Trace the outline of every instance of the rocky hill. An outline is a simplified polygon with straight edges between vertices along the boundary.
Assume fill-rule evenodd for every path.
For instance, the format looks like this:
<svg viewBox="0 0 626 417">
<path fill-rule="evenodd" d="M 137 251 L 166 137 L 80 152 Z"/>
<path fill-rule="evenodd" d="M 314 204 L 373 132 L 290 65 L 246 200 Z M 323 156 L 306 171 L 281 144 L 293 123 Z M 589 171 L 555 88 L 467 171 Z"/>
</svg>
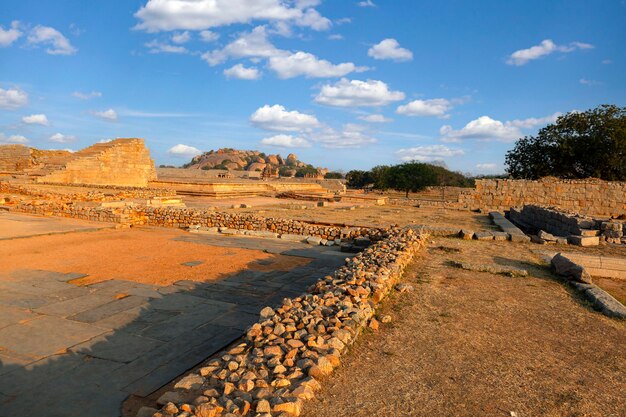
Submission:
<svg viewBox="0 0 626 417">
<path fill-rule="evenodd" d="M 212 150 L 204 153 L 193 158 L 190 163 L 184 165 L 183 168 L 192 169 L 222 169 L 231 170 L 262 171 L 268 166 L 277 170 L 281 176 L 294 176 L 298 172 L 302 172 L 306 171 L 310 173 L 317 171 L 319 174 L 323 175 L 328 171 L 323 168 L 316 168 L 297 159 L 297 155 L 290 153 L 285 159 L 279 154 L 266 154 L 262 152 L 254 150 L 237 150 L 229 148 L 223 148 L 216 151 Z"/>
</svg>

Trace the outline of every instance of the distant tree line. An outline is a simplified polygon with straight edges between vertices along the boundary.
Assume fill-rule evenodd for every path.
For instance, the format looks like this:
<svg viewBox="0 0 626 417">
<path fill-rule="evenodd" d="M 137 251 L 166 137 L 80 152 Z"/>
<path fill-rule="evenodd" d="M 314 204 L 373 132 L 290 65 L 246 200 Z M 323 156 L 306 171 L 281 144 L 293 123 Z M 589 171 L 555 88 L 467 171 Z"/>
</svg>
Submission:
<svg viewBox="0 0 626 417">
<path fill-rule="evenodd" d="M 417 192 L 422 190 L 429 186 L 444 186 L 473 187 L 474 183 L 472 179 L 468 178 L 461 173 L 453 172 L 443 167 L 436 165 L 418 162 L 408 162 L 402 164 L 390 166 L 383 165 L 375 167 L 368 171 L 354 170 L 350 171 L 346 174 L 347 184 L 349 188 L 362 188 L 370 186 L 375 189 L 382 190 L 392 189 L 405 192 L 407 197 L 410 192 Z"/>
<path fill-rule="evenodd" d="M 602 105 L 596 108 L 582 112 L 571 112 L 559 117 L 556 122 L 541 129 L 536 136 L 527 136 L 518 140 L 514 148 L 506 154 L 507 173 L 513 178 L 528 179 L 536 179 L 546 176 L 575 179 L 593 177 L 611 181 L 626 181 L 626 107 L 621 108 L 614 105 Z"/>
</svg>

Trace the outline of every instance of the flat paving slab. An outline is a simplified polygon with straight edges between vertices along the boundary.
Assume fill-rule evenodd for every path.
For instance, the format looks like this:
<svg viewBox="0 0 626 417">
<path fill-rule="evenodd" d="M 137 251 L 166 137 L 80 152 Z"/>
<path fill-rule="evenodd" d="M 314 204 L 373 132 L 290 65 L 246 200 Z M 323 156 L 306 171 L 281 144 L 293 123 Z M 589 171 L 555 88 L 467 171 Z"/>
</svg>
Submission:
<svg viewBox="0 0 626 417">
<path fill-rule="evenodd" d="M 248 326 L 257 320 L 261 307 L 279 304 L 282 299 L 303 293 L 307 286 L 341 266 L 346 256 L 337 249 L 268 239 L 186 235 L 178 238 L 195 244 L 263 250 L 278 254 L 311 259 L 289 270 L 244 270 L 219 280 L 207 281 L 180 280 L 168 286 L 150 285 L 133 281 L 113 279 L 82 286 L 67 282 L 85 275 L 78 271 L 70 273 L 32 269 L 15 270 L 0 276 L 0 417 L 34 416 L 67 417 L 78 416 L 115 417 L 120 415 L 122 402 L 130 395 L 147 396 L 240 337 Z"/>
<path fill-rule="evenodd" d="M 30 215 L 19 213 L 4 212 L 0 211 L 0 240 L 5 239 L 11 239 L 44 235 L 82 231 L 91 231 L 114 227 L 113 224 L 98 222 L 93 222 L 68 218 L 52 217 L 45 217 Z"/>
</svg>

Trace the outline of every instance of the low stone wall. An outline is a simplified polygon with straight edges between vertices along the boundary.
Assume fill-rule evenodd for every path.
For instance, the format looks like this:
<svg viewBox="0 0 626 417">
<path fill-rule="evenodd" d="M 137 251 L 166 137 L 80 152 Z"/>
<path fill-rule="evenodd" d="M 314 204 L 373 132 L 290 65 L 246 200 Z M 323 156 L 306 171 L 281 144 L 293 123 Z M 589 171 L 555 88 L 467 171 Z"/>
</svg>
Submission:
<svg viewBox="0 0 626 417">
<path fill-rule="evenodd" d="M 525 205 L 521 210 L 513 209 L 509 211 L 510 220 L 533 233 L 537 233 L 540 229 L 558 236 L 581 235 L 583 230 L 590 230 L 596 229 L 596 223 L 594 219 L 589 217 L 566 213 L 553 208 L 543 207 L 535 205 Z"/>
<path fill-rule="evenodd" d="M 98 207 L 87 206 L 57 202 L 41 201 L 31 201 L 29 202 L 21 202 L 16 206 L 11 208 L 17 211 L 33 214 L 47 216 L 67 217 L 93 221 L 127 224 L 130 218 L 131 208 L 118 209 Z"/>
<path fill-rule="evenodd" d="M 553 206 L 583 214 L 588 214 L 608 216 L 617 216 L 626 214 L 626 182 L 609 182 L 596 179 L 574 180 L 561 180 L 553 178 L 545 178 L 536 181 L 499 179 L 495 180 L 476 180 L 476 190 L 461 193 L 458 200 L 461 205 L 471 209 L 479 208 L 489 210 L 506 210 L 511 207 L 519 207 L 530 204 Z"/>
<path fill-rule="evenodd" d="M 31 166 L 31 149 L 23 145 L 0 145 L 0 172 L 6 172 L 23 171 Z"/>
<path fill-rule="evenodd" d="M 366 326 L 376 327 L 375 308 L 392 289 L 415 254 L 425 243 L 426 237 L 417 235 L 410 230 L 401 231 L 397 229 L 387 233 L 384 239 L 352 258 L 332 275 L 322 278 L 302 296 L 284 300 L 281 306 L 275 310 L 267 306 L 260 313 L 260 319 L 248 329 L 241 343 L 230 349 L 220 353 L 198 370 L 182 378 L 175 386 L 176 391 L 167 393 L 162 398 L 170 398 L 160 411 L 153 409 L 142 409 L 141 414 L 162 417 L 175 415 L 210 416 L 242 415 L 273 416 L 297 416 L 301 414 L 304 400 L 313 398 L 322 381 L 340 364 L 341 357 Z"/>
<path fill-rule="evenodd" d="M 67 187 L 97 188 L 97 190 L 90 190 L 86 192 L 68 193 L 55 192 L 26 186 L 18 185 L 0 181 L 0 193 L 23 195 L 41 198 L 48 200 L 54 199 L 60 201 L 116 201 L 122 199 L 150 199 L 156 197 L 168 197 L 176 195 L 176 191 L 160 188 L 124 187 L 95 185 L 69 184 L 63 187 Z M 57 184 L 37 183 L 43 185 L 59 185 Z M 111 192 L 104 192 L 101 190 L 111 190 Z"/>
</svg>

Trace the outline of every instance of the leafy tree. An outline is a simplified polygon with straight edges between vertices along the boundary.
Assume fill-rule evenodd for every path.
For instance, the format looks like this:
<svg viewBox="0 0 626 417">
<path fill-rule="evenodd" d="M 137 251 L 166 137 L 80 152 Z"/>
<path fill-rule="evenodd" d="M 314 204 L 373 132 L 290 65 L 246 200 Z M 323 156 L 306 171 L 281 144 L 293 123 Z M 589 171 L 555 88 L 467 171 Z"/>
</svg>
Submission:
<svg viewBox="0 0 626 417">
<path fill-rule="evenodd" d="M 340 172 L 327 172 L 324 176 L 325 179 L 343 179 L 344 177 L 342 173 Z"/>
<path fill-rule="evenodd" d="M 621 108 L 614 105 L 603 105 L 583 112 L 571 112 L 558 118 L 556 122 L 541 129 L 536 136 L 527 136 L 518 140 L 514 148 L 506 154 L 507 173 L 514 178 L 535 179 L 545 176 L 555 176 L 563 178 L 581 178 L 594 177 L 606 180 L 626 180 L 626 107 Z"/>
<path fill-rule="evenodd" d="M 298 177 L 305 177 L 306 174 L 314 175 L 318 173 L 317 169 L 311 165 L 306 165 L 308 166 L 302 167 L 297 169 L 295 176 Z"/>
<path fill-rule="evenodd" d="M 351 170 L 346 174 L 347 186 L 351 188 L 362 188 L 366 186 L 374 183 L 375 181 L 372 175 L 371 171 L 355 170 Z"/>
</svg>

